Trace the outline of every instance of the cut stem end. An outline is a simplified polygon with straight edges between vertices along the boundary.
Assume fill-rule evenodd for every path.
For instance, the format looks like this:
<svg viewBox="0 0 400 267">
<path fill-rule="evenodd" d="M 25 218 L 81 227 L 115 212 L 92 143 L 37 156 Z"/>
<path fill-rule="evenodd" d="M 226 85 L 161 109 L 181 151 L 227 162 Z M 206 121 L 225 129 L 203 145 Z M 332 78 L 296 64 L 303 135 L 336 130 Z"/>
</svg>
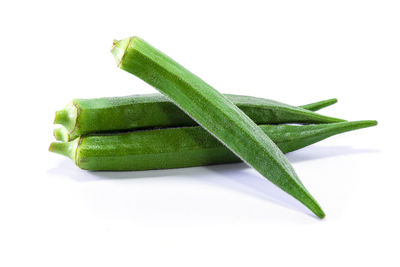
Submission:
<svg viewBox="0 0 400 267">
<path fill-rule="evenodd" d="M 56 140 L 59 141 L 68 142 L 70 138 L 68 131 L 65 127 L 60 127 L 55 129 L 54 128 L 53 134 Z"/>
<path fill-rule="evenodd" d="M 120 67 L 124 56 L 125 52 L 130 44 L 131 44 L 132 40 L 135 37 L 131 37 L 129 38 L 128 38 L 120 40 L 115 40 L 113 41 L 113 45 L 111 51 L 112 55 L 113 55 L 118 67 Z"/>
<path fill-rule="evenodd" d="M 81 138 L 78 138 L 70 142 L 53 142 L 50 144 L 49 151 L 52 152 L 63 155 L 67 157 L 68 157 L 74 161 L 75 155 L 76 150 L 78 145 L 78 140 Z"/>
<path fill-rule="evenodd" d="M 56 111 L 55 119 L 54 120 L 54 124 L 59 124 L 63 125 L 68 123 L 69 118 L 67 117 L 69 117 L 68 112 L 67 110 L 59 110 L 61 111 Z"/>
</svg>

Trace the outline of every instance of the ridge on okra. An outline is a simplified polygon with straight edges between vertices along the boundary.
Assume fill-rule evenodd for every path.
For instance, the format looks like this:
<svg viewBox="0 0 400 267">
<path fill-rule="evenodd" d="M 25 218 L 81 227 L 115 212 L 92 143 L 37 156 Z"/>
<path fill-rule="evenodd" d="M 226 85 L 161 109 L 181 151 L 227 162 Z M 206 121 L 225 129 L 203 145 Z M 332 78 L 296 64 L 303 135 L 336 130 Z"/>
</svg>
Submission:
<svg viewBox="0 0 400 267">
<path fill-rule="evenodd" d="M 197 123 L 165 96 L 160 94 L 146 94 L 121 97 L 107 97 L 91 99 L 75 99 L 68 104 L 64 109 L 56 112 L 54 123 L 63 125 L 68 132 L 68 140 L 71 140 L 81 135 L 92 133 L 110 131 L 116 131 L 167 127 L 188 126 L 197 125 Z M 228 98 L 257 124 L 303 123 L 301 124 L 339 122 L 343 120 L 326 116 L 307 110 L 308 109 L 317 110 L 335 103 L 336 101 L 331 99 L 304 105 L 306 108 L 292 106 L 272 100 L 255 97 L 239 95 L 226 94 L 225 96 Z"/>
<path fill-rule="evenodd" d="M 207 130 L 245 162 L 251 166 L 266 178 L 302 203 L 321 219 L 326 216 L 317 202 L 304 186 L 298 177 L 293 168 L 285 156 L 267 135 L 242 111 L 229 100 L 208 84 L 166 55 L 138 37 L 131 37 L 118 41 L 114 41 L 112 51 L 118 67 L 138 77 L 152 86 L 168 97 L 180 108 L 201 126 Z"/>
</svg>

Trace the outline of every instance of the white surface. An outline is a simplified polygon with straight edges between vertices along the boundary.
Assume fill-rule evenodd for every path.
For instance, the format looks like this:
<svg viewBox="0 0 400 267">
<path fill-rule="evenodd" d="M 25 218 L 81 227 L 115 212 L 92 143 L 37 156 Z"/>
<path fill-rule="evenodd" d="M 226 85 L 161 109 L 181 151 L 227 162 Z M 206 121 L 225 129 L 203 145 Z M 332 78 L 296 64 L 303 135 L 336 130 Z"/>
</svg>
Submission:
<svg viewBox="0 0 400 267">
<path fill-rule="evenodd" d="M 400 202 L 398 95 L 400 84 L 400 10 L 398 1 L 347 1 L 246 1 L 242 4 L 230 1 L 114 1 L 106 3 L 99 1 L 4 1 L 0 3 L 1 47 L 1 129 L 2 151 L 0 191 L 0 266 L 369 266 L 399 266 L 399 206 Z M 54 112 L 73 98 L 112 96 L 155 92 L 150 86 L 117 68 L 109 51 L 113 39 L 139 35 L 223 92 L 259 96 L 297 105 L 334 97 L 340 102 L 321 113 L 353 120 L 377 119 L 380 126 L 334 137 L 288 156 L 303 182 L 328 214 L 325 220 L 316 219 L 304 208 L 253 171 L 242 164 L 172 170 L 143 172 L 93 173 L 79 170 L 66 158 L 46 151 L 52 138 Z"/>
</svg>

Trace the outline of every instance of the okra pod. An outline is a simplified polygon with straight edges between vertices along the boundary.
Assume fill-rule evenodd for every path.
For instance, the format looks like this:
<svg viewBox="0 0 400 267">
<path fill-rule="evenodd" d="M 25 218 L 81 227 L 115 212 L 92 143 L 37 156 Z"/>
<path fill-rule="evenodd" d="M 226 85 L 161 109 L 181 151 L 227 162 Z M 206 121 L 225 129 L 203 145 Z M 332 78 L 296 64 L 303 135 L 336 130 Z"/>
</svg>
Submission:
<svg viewBox="0 0 400 267">
<path fill-rule="evenodd" d="M 66 106 L 63 110 L 57 111 L 54 123 L 63 125 L 68 131 L 68 140 L 71 140 L 81 135 L 85 135 L 91 133 L 111 131 L 118 131 L 151 128 L 190 126 L 196 125 L 196 122 L 187 115 L 165 96 L 160 94 L 149 94 L 145 95 L 137 95 L 122 97 L 110 97 L 91 99 L 75 99 Z M 255 123 L 260 124 L 301 123 L 305 124 L 312 123 L 326 123 L 343 121 L 343 120 L 321 115 L 301 108 L 292 106 L 275 101 L 256 97 L 236 95 L 224 95 L 227 97 L 250 117 Z M 320 107 L 323 101 L 307 105 L 315 110 L 316 106 Z"/>
<path fill-rule="evenodd" d="M 239 162 L 239 158 L 200 126 L 193 127 L 167 128 L 107 134 L 107 133 L 83 136 L 69 142 L 55 142 L 51 144 L 49 150 L 69 157 L 80 168 L 93 171 L 97 170 L 116 171 L 164 169 L 200 166 L 216 164 Z M 358 129 L 369 127 L 376 125 L 376 121 L 356 121 L 324 124 L 297 126 L 293 125 L 263 125 L 259 126 L 274 142 L 284 153 L 294 151 L 310 145 L 334 135 Z"/>
<path fill-rule="evenodd" d="M 251 166 L 266 178 L 301 202 L 317 216 L 323 218 L 325 214 L 317 202 L 306 189 L 285 156 L 273 142 L 252 120 L 231 101 L 225 97 L 212 87 L 173 60 L 138 37 L 132 37 L 118 41 L 114 41 L 112 52 L 117 63 L 118 67 L 137 76 L 157 89 L 171 100 L 201 126 L 207 130 L 245 162 Z"/>
</svg>

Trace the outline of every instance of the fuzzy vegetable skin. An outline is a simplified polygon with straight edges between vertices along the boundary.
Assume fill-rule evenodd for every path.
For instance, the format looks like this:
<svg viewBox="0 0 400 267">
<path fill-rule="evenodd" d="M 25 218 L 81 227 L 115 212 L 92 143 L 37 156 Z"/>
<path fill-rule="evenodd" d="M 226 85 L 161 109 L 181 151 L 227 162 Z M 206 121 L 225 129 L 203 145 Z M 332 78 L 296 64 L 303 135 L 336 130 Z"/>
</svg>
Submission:
<svg viewBox="0 0 400 267">
<path fill-rule="evenodd" d="M 217 164 L 239 162 L 239 158 L 201 127 L 200 126 L 175 128 L 157 129 L 122 133 L 90 135 L 80 137 L 70 142 L 55 142 L 51 144 L 50 151 L 64 155 L 72 159 L 77 166 L 83 169 L 91 170 L 124 171 L 133 170 L 137 171 L 144 170 L 190 167 Z M 285 153 L 297 150 L 337 134 L 376 125 L 376 121 L 356 121 L 350 122 L 299 126 L 289 125 L 261 125 L 260 127 L 277 145 Z"/>
<path fill-rule="evenodd" d="M 63 110 L 57 111 L 54 123 L 63 125 L 67 131 L 68 141 L 74 139 L 79 136 L 98 132 L 132 130 L 136 129 L 155 128 L 162 128 L 184 126 L 193 126 L 197 123 L 187 115 L 165 96 L 160 94 L 149 94 L 145 95 L 137 95 L 122 97 L 108 97 L 92 99 L 75 99 L 66 106 Z M 256 97 L 236 95 L 224 95 L 242 110 L 257 124 L 304 123 L 302 124 L 315 123 L 327 123 L 343 121 L 343 120 L 321 115 L 302 108 L 292 106 L 275 101 Z M 330 100 L 327 100 L 305 105 L 315 110 L 319 107 L 325 107 L 320 103 L 324 103 Z"/>
<path fill-rule="evenodd" d="M 138 37 L 133 37 L 114 42 L 112 51 L 118 66 L 122 69 L 135 75 L 151 85 L 168 97 L 202 127 L 208 131 L 244 161 L 273 183 L 308 207 L 319 218 L 325 217 L 323 210 L 301 182 L 288 160 L 273 142 L 249 117 L 229 100 L 209 85 L 173 60 Z"/>
</svg>

